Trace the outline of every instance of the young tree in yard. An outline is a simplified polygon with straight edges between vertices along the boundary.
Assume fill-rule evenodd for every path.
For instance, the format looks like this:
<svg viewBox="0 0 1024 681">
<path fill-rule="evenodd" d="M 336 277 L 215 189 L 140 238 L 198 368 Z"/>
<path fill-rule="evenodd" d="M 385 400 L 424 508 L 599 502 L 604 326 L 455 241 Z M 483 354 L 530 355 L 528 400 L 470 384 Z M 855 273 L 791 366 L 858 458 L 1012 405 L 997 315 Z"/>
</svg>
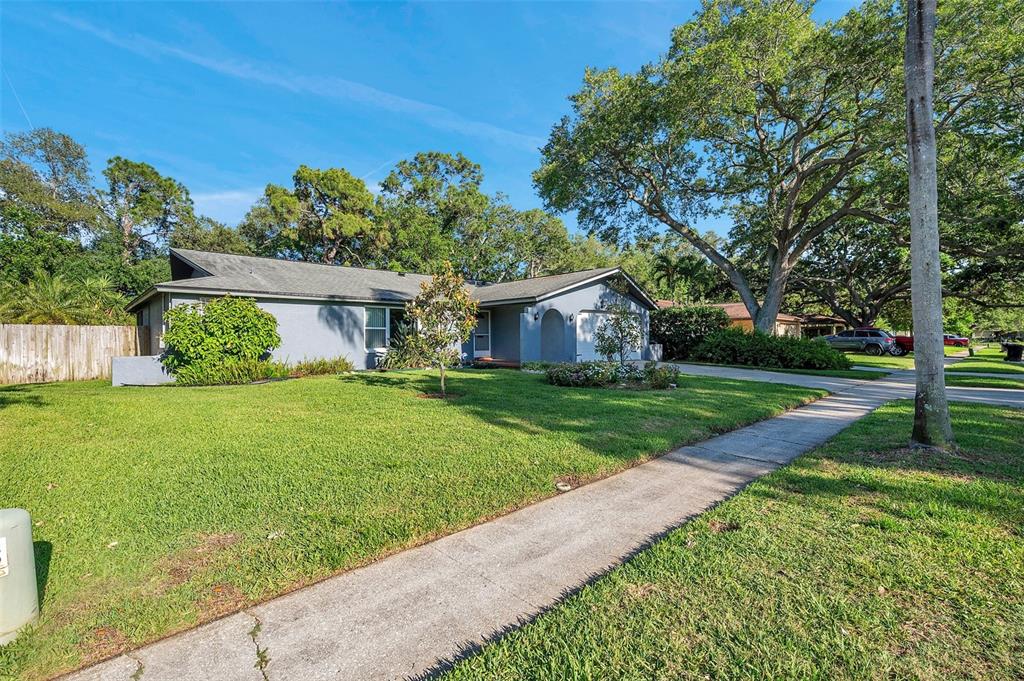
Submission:
<svg viewBox="0 0 1024 681">
<path fill-rule="evenodd" d="M 617 357 L 620 365 L 624 365 L 630 354 L 639 350 L 642 340 L 642 332 L 639 316 L 629 306 L 622 303 L 614 303 L 606 307 L 607 315 L 595 333 L 595 350 L 601 355 L 606 357 L 610 360 Z"/>
<path fill-rule="evenodd" d="M 936 0 L 908 0 L 905 51 L 906 123 L 909 169 L 909 194 L 910 202 L 912 303 L 915 338 L 916 395 L 912 443 L 923 446 L 946 448 L 954 444 L 944 382 L 942 283 L 939 246 L 936 143 L 933 114 L 934 52 L 933 44 L 936 21 Z"/>
<path fill-rule="evenodd" d="M 420 355 L 439 367 L 440 375 L 440 388 L 442 397 L 446 395 L 446 367 L 458 364 L 461 358 L 461 344 L 468 340 L 476 324 L 477 303 L 471 299 L 462 277 L 456 273 L 449 262 L 428 282 L 422 283 L 420 293 L 407 307 L 407 314 L 416 331 L 413 337 Z"/>
</svg>

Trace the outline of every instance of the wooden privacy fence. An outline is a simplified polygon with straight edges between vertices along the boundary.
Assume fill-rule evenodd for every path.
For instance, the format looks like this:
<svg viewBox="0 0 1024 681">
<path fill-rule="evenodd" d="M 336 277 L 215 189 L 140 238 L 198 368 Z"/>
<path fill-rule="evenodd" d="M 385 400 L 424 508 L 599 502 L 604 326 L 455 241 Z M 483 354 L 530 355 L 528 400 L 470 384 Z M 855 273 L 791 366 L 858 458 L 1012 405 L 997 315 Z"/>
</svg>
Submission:
<svg viewBox="0 0 1024 681">
<path fill-rule="evenodd" d="M 141 326 L 32 325 L 0 324 L 0 384 L 44 382 L 109 378 L 111 374 L 111 358 L 121 356 L 131 356 L 149 353 L 147 327 Z"/>
</svg>

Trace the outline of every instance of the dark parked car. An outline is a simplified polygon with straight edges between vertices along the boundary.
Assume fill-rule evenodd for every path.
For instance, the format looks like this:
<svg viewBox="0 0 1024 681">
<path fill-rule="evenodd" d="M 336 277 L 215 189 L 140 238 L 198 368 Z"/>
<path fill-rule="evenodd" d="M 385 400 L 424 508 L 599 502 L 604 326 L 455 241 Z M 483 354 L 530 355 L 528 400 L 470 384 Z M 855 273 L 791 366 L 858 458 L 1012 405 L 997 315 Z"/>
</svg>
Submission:
<svg viewBox="0 0 1024 681">
<path fill-rule="evenodd" d="M 894 337 L 883 329 L 871 329 L 857 329 L 844 331 L 838 334 L 821 338 L 833 348 L 842 351 L 862 351 L 868 354 L 876 356 L 891 352 L 894 345 Z"/>
</svg>

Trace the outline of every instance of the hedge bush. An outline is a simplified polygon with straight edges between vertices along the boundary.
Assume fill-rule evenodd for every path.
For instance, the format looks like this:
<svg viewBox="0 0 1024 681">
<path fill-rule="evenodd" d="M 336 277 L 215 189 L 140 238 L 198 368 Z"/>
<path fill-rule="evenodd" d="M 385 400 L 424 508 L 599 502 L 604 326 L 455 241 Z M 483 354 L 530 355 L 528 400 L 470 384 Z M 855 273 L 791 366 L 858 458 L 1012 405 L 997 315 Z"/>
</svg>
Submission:
<svg viewBox="0 0 1024 681">
<path fill-rule="evenodd" d="M 818 369 L 850 369 L 851 361 L 842 353 L 838 352 L 822 341 L 784 336 L 773 336 L 758 332 L 751 333 L 735 328 L 726 328 L 708 336 L 689 353 L 692 360 L 722 364 L 737 364 L 770 368 Z"/>
<path fill-rule="evenodd" d="M 622 364 L 596 361 L 575 363 L 561 363 L 548 366 L 545 373 L 550 384 L 569 387 L 604 387 L 612 385 L 623 384 L 631 386 L 658 389 L 666 389 L 678 383 L 679 369 L 669 366 L 659 368 L 655 362 L 649 362 L 643 366 L 631 363 Z"/>
<path fill-rule="evenodd" d="M 161 358 L 163 365 L 175 376 L 186 367 L 205 366 L 210 373 L 223 365 L 243 365 L 266 358 L 271 350 L 279 346 L 281 342 L 274 316 L 258 307 L 254 300 L 234 297 L 229 295 L 203 303 L 193 303 L 174 306 L 164 314 L 168 327 L 163 336 L 166 349 Z"/>
<path fill-rule="evenodd" d="M 332 358 L 304 360 L 290 366 L 289 371 L 289 375 L 293 377 L 299 377 L 347 373 L 353 371 L 354 367 L 353 363 L 345 356 Z"/>
<path fill-rule="evenodd" d="M 220 364 L 200 363 L 177 368 L 175 374 L 175 385 L 187 387 L 199 386 L 245 384 L 265 380 L 286 378 L 292 373 L 288 366 L 280 362 L 248 359 L 226 361 Z"/>
<path fill-rule="evenodd" d="M 660 343 L 663 348 L 663 358 L 668 359 L 690 359 L 694 348 L 710 334 L 728 327 L 731 321 L 723 308 L 705 305 L 692 305 L 694 306 L 676 307 L 656 310 L 650 314 L 650 335 L 652 343 Z"/>
</svg>

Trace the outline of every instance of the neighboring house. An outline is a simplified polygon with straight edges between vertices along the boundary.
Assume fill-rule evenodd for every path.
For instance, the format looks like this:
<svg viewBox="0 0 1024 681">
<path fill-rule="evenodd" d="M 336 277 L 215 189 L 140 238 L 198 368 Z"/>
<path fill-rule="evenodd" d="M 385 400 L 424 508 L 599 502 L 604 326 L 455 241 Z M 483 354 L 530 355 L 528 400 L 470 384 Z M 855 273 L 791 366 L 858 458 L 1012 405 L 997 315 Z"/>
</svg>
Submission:
<svg viewBox="0 0 1024 681">
<path fill-rule="evenodd" d="M 727 313 L 731 322 L 730 326 L 750 331 L 754 329 L 752 318 L 743 303 L 723 303 L 721 304 L 709 304 L 709 306 L 721 308 Z M 801 319 L 793 315 L 779 313 L 776 319 L 774 331 L 774 335 L 780 335 L 801 337 Z M 668 308 L 678 306 L 680 304 L 667 300 L 657 300 L 656 305 L 660 308 Z"/>
<path fill-rule="evenodd" d="M 724 309 L 731 321 L 731 326 L 741 328 L 749 331 L 754 328 L 752 319 L 744 303 L 724 303 L 712 305 Z M 801 337 L 801 321 L 799 317 L 783 313 L 779 313 L 776 318 L 774 330 L 774 335 Z"/>
<path fill-rule="evenodd" d="M 291 363 L 305 359 L 347 356 L 358 369 L 374 368 L 376 358 L 386 349 L 404 313 L 404 307 L 431 277 L 426 275 L 177 249 L 170 249 L 172 280 L 156 285 L 130 303 L 127 310 L 135 313 L 139 324 L 150 328 L 152 352 L 161 351 L 165 311 L 178 304 L 201 301 L 226 294 L 255 299 L 260 307 L 276 316 L 282 341 L 273 358 Z M 627 303 L 641 318 L 643 337 L 641 358 L 648 358 L 648 314 L 656 304 L 625 272 L 613 267 L 499 283 L 466 283 L 472 296 L 480 305 L 477 328 L 462 349 L 466 359 L 516 365 L 526 361 L 572 361 L 597 359 L 593 337 L 611 302 Z M 118 359 L 115 363 L 114 384 L 167 382 L 155 357 Z"/>
<path fill-rule="evenodd" d="M 801 322 L 802 336 L 806 338 L 813 338 L 834 335 L 850 327 L 842 318 L 833 316 L 816 314 L 806 314 L 800 316 Z"/>
</svg>

